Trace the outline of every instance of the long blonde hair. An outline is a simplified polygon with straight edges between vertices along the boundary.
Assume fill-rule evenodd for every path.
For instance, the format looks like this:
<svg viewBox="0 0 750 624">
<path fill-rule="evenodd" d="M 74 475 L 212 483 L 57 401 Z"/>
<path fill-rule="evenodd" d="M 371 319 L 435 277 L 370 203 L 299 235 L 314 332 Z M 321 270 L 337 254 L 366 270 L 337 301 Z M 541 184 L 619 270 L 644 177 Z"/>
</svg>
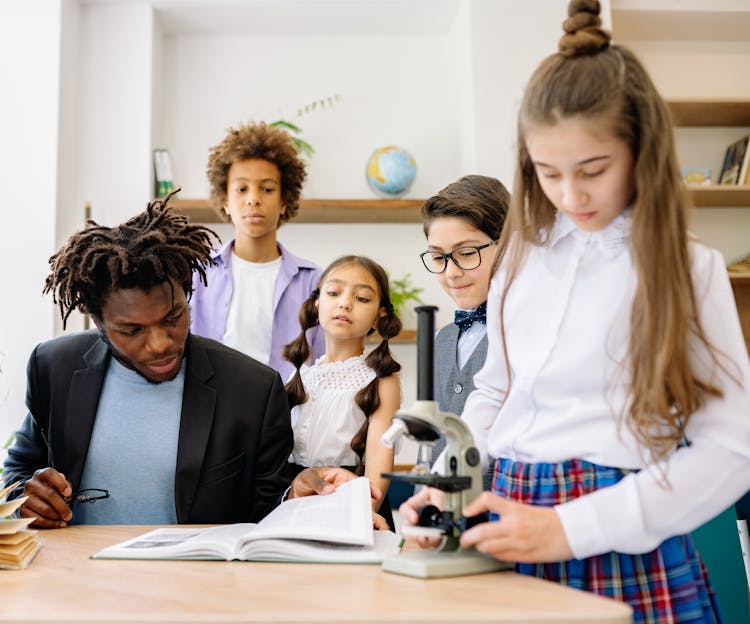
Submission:
<svg viewBox="0 0 750 624">
<path fill-rule="evenodd" d="M 534 72 L 525 90 L 518 121 L 518 145 L 516 169 L 509 213 L 495 260 L 495 269 L 502 262 L 507 275 L 501 298 L 501 331 L 509 374 L 510 368 L 505 340 L 504 306 L 508 290 L 518 272 L 529 244 L 544 246 L 546 234 L 554 223 L 556 210 L 540 187 L 525 144 L 528 131 L 570 118 L 593 119 L 609 124 L 616 136 L 627 142 L 633 153 L 636 192 L 632 204 L 632 226 L 630 248 L 638 281 L 632 305 L 626 368 L 630 377 L 630 398 L 620 415 L 638 442 L 647 449 L 652 459 L 661 459 L 684 440 L 684 430 L 691 416 L 710 396 L 722 396 L 721 390 L 706 379 L 699 379 L 690 364 L 689 339 L 693 336 L 704 345 L 715 363 L 717 357 L 699 322 L 688 249 L 687 213 L 690 201 L 679 174 L 669 110 L 639 60 L 627 49 L 610 43 L 610 34 L 601 28 L 598 0 L 571 0 L 558 52 L 546 58 Z"/>
</svg>

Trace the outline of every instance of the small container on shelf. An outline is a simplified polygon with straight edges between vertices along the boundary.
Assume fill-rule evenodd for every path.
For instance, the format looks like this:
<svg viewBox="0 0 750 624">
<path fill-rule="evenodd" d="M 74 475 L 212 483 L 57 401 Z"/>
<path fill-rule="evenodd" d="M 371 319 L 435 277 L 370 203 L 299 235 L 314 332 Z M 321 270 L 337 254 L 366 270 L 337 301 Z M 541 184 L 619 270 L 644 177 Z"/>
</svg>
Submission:
<svg viewBox="0 0 750 624">
<path fill-rule="evenodd" d="M 681 175 L 684 182 L 689 185 L 711 185 L 711 168 L 681 168 Z"/>
</svg>

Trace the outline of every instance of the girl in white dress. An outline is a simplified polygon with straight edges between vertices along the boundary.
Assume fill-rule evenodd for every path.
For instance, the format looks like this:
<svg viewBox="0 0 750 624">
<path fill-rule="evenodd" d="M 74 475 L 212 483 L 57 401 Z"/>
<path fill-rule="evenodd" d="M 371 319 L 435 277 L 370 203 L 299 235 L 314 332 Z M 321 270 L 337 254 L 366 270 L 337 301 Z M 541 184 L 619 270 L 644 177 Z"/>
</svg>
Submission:
<svg viewBox="0 0 750 624">
<path fill-rule="evenodd" d="M 293 463 L 304 467 L 335 466 L 346 467 L 368 478 L 385 496 L 374 507 L 393 528 L 390 506 L 385 495 L 389 483 L 380 474 L 393 471 L 393 451 L 382 444 L 381 439 L 400 403 L 399 364 L 393 359 L 387 340 L 400 333 L 401 323 L 391 304 L 388 277 L 383 268 L 368 258 L 360 256 L 346 256 L 336 260 L 324 271 L 318 286 L 303 304 L 300 311 L 301 334 L 284 348 L 284 356 L 298 369 L 286 386 L 294 431 Z M 310 353 L 305 330 L 320 324 L 325 336 L 325 353 L 311 365 L 304 364 Z M 375 349 L 365 355 L 365 337 L 377 331 L 383 339 Z"/>
<path fill-rule="evenodd" d="M 559 51 L 542 61 L 526 87 L 519 114 L 516 171 L 508 218 L 500 238 L 487 306 L 488 355 L 462 414 L 480 449 L 497 458 L 492 493 L 485 492 L 462 511 L 469 517 L 490 510 L 496 520 L 476 525 L 462 534 L 461 544 L 515 563 L 519 571 L 629 603 L 636 623 L 720 622 L 713 591 L 689 533 L 730 505 L 750 487 L 750 365 L 723 257 L 687 233 L 689 201 L 678 168 L 669 112 L 642 65 L 627 48 L 610 44 L 610 36 L 601 27 L 597 0 L 571 0 Z M 400 507 L 405 523 L 417 522 L 417 508 L 436 493 L 426 489 Z"/>
</svg>

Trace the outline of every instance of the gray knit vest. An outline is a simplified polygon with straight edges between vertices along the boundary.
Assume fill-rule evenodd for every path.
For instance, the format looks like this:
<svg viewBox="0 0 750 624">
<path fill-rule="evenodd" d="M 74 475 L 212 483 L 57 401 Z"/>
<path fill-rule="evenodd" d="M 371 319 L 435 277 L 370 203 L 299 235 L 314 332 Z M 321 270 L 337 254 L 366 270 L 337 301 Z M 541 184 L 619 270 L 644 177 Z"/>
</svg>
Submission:
<svg viewBox="0 0 750 624">
<path fill-rule="evenodd" d="M 438 403 L 441 411 L 454 413 L 461 416 L 467 396 L 475 388 L 473 379 L 475 374 L 483 367 L 487 352 L 487 335 L 482 339 L 476 347 L 463 368 L 459 370 L 457 363 L 457 344 L 459 336 L 459 328 L 453 323 L 442 328 L 436 335 L 434 346 L 434 379 L 435 399 Z"/>
</svg>

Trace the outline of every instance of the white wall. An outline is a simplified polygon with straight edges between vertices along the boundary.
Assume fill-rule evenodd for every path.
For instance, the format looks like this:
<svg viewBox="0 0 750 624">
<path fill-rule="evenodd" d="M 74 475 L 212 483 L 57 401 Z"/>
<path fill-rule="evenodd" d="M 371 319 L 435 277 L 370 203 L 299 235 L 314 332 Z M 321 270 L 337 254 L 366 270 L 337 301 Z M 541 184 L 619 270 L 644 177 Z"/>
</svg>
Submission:
<svg viewBox="0 0 750 624">
<path fill-rule="evenodd" d="M 0 152 L 0 189 L 3 199 L 3 223 L 0 238 L 0 264 L 2 268 L 3 302 L 0 306 L 0 352 L 4 355 L 0 377 L 0 447 L 20 423 L 24 413 L 25 381 L 25 365 L 32 348 L 40 341 L 51 337 L 53 332 L 52 309 L 41 293 L 48 266 L 48 258 L 54 252 L 59 130 L 58 124 L 62 18 L 67 3 L 58 0 L 26 0 L 22 2 L 1 2 L 0 10 L 0 82 L 3 86 L 3 95 L 0 99 L 0 134 L 3 146 Z"/>
<path fill-rule="evenodd" d="M 529 5 L 514 5 L 512 24 L 508 19 L 508 2 L 461 2 L 448 29 L 434 33 L 347 35 L 226 36 L 164 35 L 163 102 L 156 102 L 156 114 L 162 121 L 160 135 L 171 153 L 175 180 L 184 197 L 206 197 L 209 191 L 204 172 L 209 148 L 222 139 L 228 126 L 250 121 L 293 118 L 298 107 L 317 98 L 339 93 L 344 99 L 332 107 L 295 119 L 317 151 L 309 161 L 309 175 L 303 190 L 304 197 L 372 198 L 364 176 L 366 159 L 375 147 L 394 142 L 407 148 L 418 160 L 417 178 L 407 197 L 428 197 L 463 174 L 479 172 L 500 177 L 510 188 L 517 102 L 532 68 L 553 49 L 560 25 L 560 0 L 547 0 Z M 408 273 L 423 290 L 422 301 L 439 306 L 437 326 L 452 320 L 453 303 L 422 266 L 417 254 L 426 247 L 420 224 L 290 224 L 282 226 L 278 238 L 297 254 L 313 259 L 323 267 L 340 255 L 354 253 L 368 255 L 386 267 L 396 278 Z M 416 346 L 394 345 L 394 354 L 402 365 L 402 386 L 405 406 L 416 398 Z M 230 226 L 217 225 L 223 241 L 233 236 Z M 415 316 L 410 312 L 404 317 L 405 326 L 415 327 Z M 400 458 L 413 461 L 413 449 L 407 448 Z M 540 36 L 540 14 L 549 16 Z M 500 38 L 497 24 L 507 23 Z M 524 48 L 523 56 L 508 52 Z"/>
<path fill-rule="evenodd" d="M 494 174 L 511 187 L 516 113 L 525 82 L 540 59 L 555 49 L 567 0 L 431 0 L 324 2 L 312 11 L 313 3 L 243 1 L 216 5 L 184 0 L 18 0 L 0 2 L 0 59 L 19 61 L 0 65 L 6 96 L 0 99 L 0 122 L 5 146 L 0 168 L 5 205 L 23 218 L 5 221 L 3 234 L 4 280 L 15 305 L 4 305 L 0 327 L 0 351 L 6 351 L 3 381 L 8 398 L 0 404 L 0 439 L 16 427 L 23 411 L 24 365 L 33 344 L 52 335 L 52 299 L 40 295 L 49 255 L 82 223 L 84 202 L 91 201 L 94 219 L 112 226 L 141 210 L 152 195 L 152 147 L 169 147 L 182 197 L 206 197 L 205 166 L 209 148 L 221 139 L 227 126 L 254 119 L 293 118 L 298 107 L 315 99 L 340 93 L 342 102 L 296 120 L 315 149 L 304 197 L 352 198 L 372 196 L 364 180 L 365 161 L 375 146 L 400 143 L 417 157 L 418 175 L 409 197 L 426 197 L 465 173 Z M 398 277 L 408 272 L 424 290 L 423 301 L 439 305 L 438 324 L 450 321 L 452 303 L 418 262 L 425 242 L 419 224 L 309 225 L 290 223 L 280 230 L 279 239 L 297 253 L 324 265 L 342 253 L 356 252 L 372 256 Z M 702 42 L 678 43 L 631 42 L 666 97 L 750 97 L 748 42 Z M 695 210 L 694 229 L 730 259 L 747 250 L 750 210 Z M 682 158 L 708 159 L 713 164 L 730 137 L 699 129 L 680 132 Z M 416 393 L 414 345 L 393 347 L 404 368 L 404 397 L 409 403 Z M 244 9 L 277 12 L 279 5 L 294 14 L 258 25 Z M 340 23 L 330 19 L 330 11 L 345 8 Z M 602 2 L 604 22 L 610 23 L 610 2 Z M 79 329 L 82 320 L 74 315 L 70 328 Z M 217 226 L 225 240 L 232 229 Z M 684 65 L 695 78 L 674 70 Z M 243 19 L 232 20 L 231 13 L 243 11 Z M 382 19 L 387 10 L 399 19 Z M 347 33 L 347 19 L 357 26 Z"/>
<path fill-rule="evenodd" d="M 626 43 L 640 58 L 663 96 L 668 99 L 692 98 L 741 99 L 750 98 L 750 41 L 721 41 L 693 41 L 632 41 Z M 747 256 L 750 250 L 750 210 L 743 208 L 720 208 L 716 209 L 694 209 L 691 214 L 691 228 L 702 240 L 721 251 L 728 265 Z M 726 147 L 744 135 L 750 133 L 750 128 L 735 127 L 709 128 L 677 128 L 675 133 L 681 166 L 693 168 L 711 168 L 713 180 L 717 180 Z"/>
<path fill-rule="evenodd" d="M 83 225 L 83 203 L 87 201 L 92 204 L 92 217 L 101 223 L 113 225 L 143 210 L 152 193 L 151 172 L 153 15 L 151 7 L 146 3 L 135 2 L 124 4 L 84 4 L 81 8 L 78 107 L 78 122 L 77 185 L 79 201 L 74 220 L 77 229 Z"/>
<path fill-rule="evenodd" d="M 539 0 L 513 3 L 490 0 L 474 0 L 469 4 L 471 16 L 471 48 L 472 52 L 474 133 L 476 148 L 476 173 L 498 177 L 510 188 L 513 180 L 517 111 L 527 80 L 541 59 L 555 51 L 567 3 L 559 0 Z"/>
<path fill-rule="evenodd" d="M 447 77 L 460 73 L 445 36 L 370 36 L 299 36 L 167 37 L 165 42 L 164 139 L 171 152 L 175 179 L 186 197 L 206 197 L 209 189 L 204 172 L 209 148 L 223 139 L 227 127 L 250 121 L 272 121 L 280 117 L 292 120 L 304 129 L 303 137 L 315 147 L 304 192 L 305 197 L 352 198 L 373 196 L 365 180 L 366 161 L 375 148 L 395 142 L 409 150 L 418 162 L 418 173 L 408 197 L 422 197 L 434 192 L 434 180 L 451 180 L 459 175 L 457 96 Z M 293 120 L 297 109 L 311 101 L 340 93 L 342 102 Z"/>
</svg>

